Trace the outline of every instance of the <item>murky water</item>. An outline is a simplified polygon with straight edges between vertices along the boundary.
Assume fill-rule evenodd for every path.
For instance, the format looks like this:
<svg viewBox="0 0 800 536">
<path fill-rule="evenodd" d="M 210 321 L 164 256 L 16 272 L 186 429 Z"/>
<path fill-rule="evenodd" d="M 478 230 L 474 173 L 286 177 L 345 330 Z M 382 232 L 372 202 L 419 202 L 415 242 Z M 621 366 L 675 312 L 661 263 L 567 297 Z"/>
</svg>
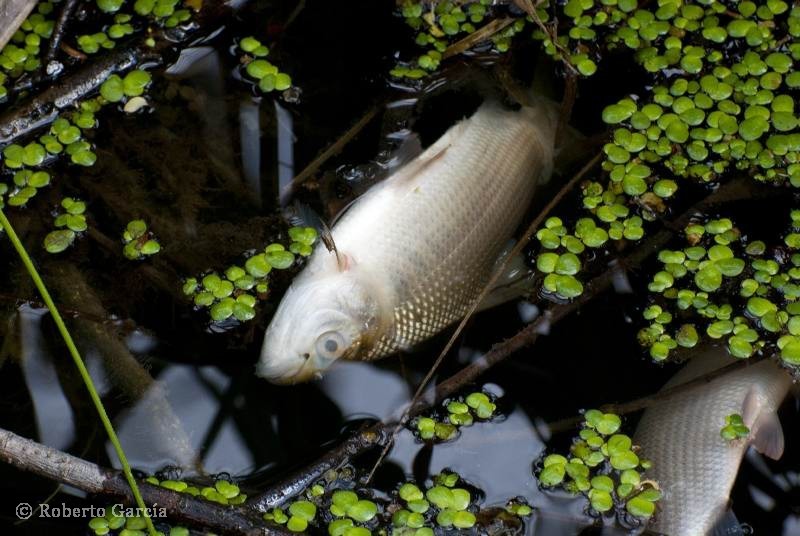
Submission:
<svg viewBox="0 0 800 536">
<path fill-rule="evenodd" d="M 208 332 L 204 318 L 177 295 L 177 278 L 227 266 L 246 250 L 264 245 L 281 229 L 279 199 L 304 201 L 326 219 L 383 175 L 400 131 L 413 125 L 425 144 L 475 107 L 487 89 L 479 76 L 431 98 L 384 87 L 397 36 L 405 31 L 384 3 L 364 0 L 344 9 L 335 2 L 309 2 L 288 28 L 266 25 L 275 41 L 276 61 L 293 66 L 293 80 L 303 91 L 298 103 L 280 103 L 258 98 L 230 75 L 236 64 L 228 49 L 232 35 L 264 31 L 264 19 L 247 17 L 188 58 L 155 86 L 156 108 L 150 113 L 131 116 L 107 112 L 97 133 L 98 165 L 89 170 L 62 169 L 54 189 L 20 220 L 21 230 L 34 236 L 49 225 L 48 211 L 63 194 L 87 198 L 96 229 L 115 229 L 136 216 L 148 220 L 166 246 L 161 261 L 149 271 L 104 248 L 103 238 L 86 238 L 64 259 L 50 260 L 37 244 L 30 243 L 71 323 L 76 323 L 89 368 L 113 418 L 133 467 L 149 473 L 177 466 L 184 475 L 225 472 L 248 481 L 269 482 L 314 459 L 361 421 L 396 419 L 445 340 L 437 337 L 418 352 L 374 364 L 352 363 L 337 367 L 321 382 L 291 387 L 273 387 L 252 375 L 262 332 L 288 276 L 275 280 L 272 300 L 252 323 L 221 333 Z M 502 419 L 465 428 L 456 442 L 426 447 L 405 430 L 378 474 L 375 485 L 389 489 L 406 477 L 424 478 L 449 467 L 484 492 L 484 505 L 500 505 L 520 495 L 539 509 L 527 531 L 540 536 L 599 533 L 577 503 L 537 489 L 531 466 L 546 448 L 564 448 L 573 432 L 551 435 L 547 424 L 576 415 L 580 409 L 651 394 L 676 371 L 676 366 L 656 367 L 643 357 L 635 339 L 640 302 L 634 294 L 608 292 L 557 325 L 532 348 L 519 353 L 484 376 L 483 380 L 501 399 Z M 38 303 L 25 303 L 34 294 L 6 241 L 0 241 L 0 310 L 8 326 L 0 354 L 0 426 L 107 466 L 115 459 L 50 320 Z M 800 422 L 797 406 L 792 400 L 782 410 L 787 452 L 779 463 L 748 455 L 733 493 L 735 515 L 758 535 L 800 534 Z M 17 533 L 83 533 L 85 521 L 43 519 L 16 526 L 12 506 L 20 501 L 86 504 L 84 494 L 0 465 L 0 524 Z M 438 377 L 447 376 L 523 326 L 531 311 L 526 303 L 512 303 L 476 316 L 458 350 L 445 363 Z M 292 178 L 372 107 L 380 110 L 362 133 L 322 167 L 320 178 L 287 194 Z M 589 134 L 600 125 L 590 117 L 619 94 L 611 76 L 581 88 L 575 122 Z M 122 333 L 125 345 L 98 344 L 95 328 Z M 636 293 L 647 284 L 634 272 L 629 280 Z M 88 305 L 75 289 L 94 289 Z M 274 11 L 274 21 L 285 20 L 285 13 Z M 632 433 L 636 415 L 624 425 Z M 765 228 L 755 220 L 751 232 Z"/>
</svg>

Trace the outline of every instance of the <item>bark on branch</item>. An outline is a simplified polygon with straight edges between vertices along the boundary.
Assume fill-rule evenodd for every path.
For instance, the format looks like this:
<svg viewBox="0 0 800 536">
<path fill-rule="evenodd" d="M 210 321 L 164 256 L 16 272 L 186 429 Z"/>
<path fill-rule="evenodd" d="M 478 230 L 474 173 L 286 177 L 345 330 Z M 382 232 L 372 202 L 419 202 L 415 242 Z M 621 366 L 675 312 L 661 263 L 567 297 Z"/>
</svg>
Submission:
<svg viewBox="0 0 800 536">
<path fill-rule="evenodd" d="M 127 44 L 87 63 L 55 82 L 49 78 L 49 86 L 0 114 L 0 145 L 11 143 L 39 128 L 46 126 L 53 122 L 61 111 L 95 91 L 111 74 L 129 69 L 144 63 L 163 63 L 163 55 L 191 44 L 221 26 L 223 19 L 247 2 L 242 1 L 206 0 L 201 11 L 195 15 L 197 24 L 186 31 L 170 32 L 169 36 L 154 34 L 136 38 Z M 154 48 L 145 44 L 144 38 L 159 37 Z M 0 22 L 3 14 L 0 6 Z M 0 0 L 1 5 L 8 0 Z M 0 29 L 0 38 L 4 34 Z"/>
<path fill-rule="evenodd" d="M 25 438 L 6 430 L 0 429 L 0 460 L 20 469 L 69 485 L 87 492 L 121 500 L 131 505 L 135 505 L 130 488 L 121 472 L 100 466 Z M 170 518 L 181 522 L 227 534 L 254 536 L 287 536 L 291 534 L 279 527 L 268 526 L 253 509 L 245 507 L 225 506 L 190 495 L 151 485 L 143 481 L 139 485 L 145 504 L 165 509 Z"/>
</svg>

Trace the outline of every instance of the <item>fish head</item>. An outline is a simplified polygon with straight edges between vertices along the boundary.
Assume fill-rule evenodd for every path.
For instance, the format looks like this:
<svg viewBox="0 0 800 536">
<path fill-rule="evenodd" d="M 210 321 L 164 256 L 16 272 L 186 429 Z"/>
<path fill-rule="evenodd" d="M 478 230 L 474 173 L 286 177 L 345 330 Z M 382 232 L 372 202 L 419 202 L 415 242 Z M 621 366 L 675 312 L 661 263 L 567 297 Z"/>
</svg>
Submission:
<svg viewBox="0 0 800 536">
<path fill-rule="evenodd" d="M 378 306 L 374 295 L 350 270 L 295 281 L 284 296 L 266 332 L 256 373 L 273 383 L 282 384 L 293 384 L 320 378 L 331 365 L 340 359 L 355 359 L 367 349 L 377 330 Z"/>
</svg>

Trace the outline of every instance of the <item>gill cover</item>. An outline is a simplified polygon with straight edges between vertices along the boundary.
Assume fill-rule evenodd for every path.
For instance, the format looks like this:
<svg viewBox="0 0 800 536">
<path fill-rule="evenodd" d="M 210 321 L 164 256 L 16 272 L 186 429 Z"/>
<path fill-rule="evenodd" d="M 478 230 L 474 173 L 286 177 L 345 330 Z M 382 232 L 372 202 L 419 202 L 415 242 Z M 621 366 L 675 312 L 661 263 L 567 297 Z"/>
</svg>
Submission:
<svg viewBox="0 0 800 536">
<path fill-rule="evenodd" d="M 367 349 L 375 337 L 379 318 L 380 306 L 371 285 L 365 284 L 365 275 L 348 256 L 334 251 L 328 252 L 321 248 L 314 255 L 323 257 L 323 269 L 311 269 L 296 280 L 284 296 L 265 334 L 257 374 L 274 383 L 297 383 L 317 378 L 334 363 L 340 359 L 353 359 Z"/>
</svg>

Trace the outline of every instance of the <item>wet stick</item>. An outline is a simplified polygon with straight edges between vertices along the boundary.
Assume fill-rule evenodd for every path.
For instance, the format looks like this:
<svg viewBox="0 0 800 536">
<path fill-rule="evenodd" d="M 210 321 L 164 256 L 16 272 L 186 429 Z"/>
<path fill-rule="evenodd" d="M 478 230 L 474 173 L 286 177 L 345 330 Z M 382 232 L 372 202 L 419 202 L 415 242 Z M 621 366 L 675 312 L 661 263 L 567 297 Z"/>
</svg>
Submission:
<svg viewBox="0 0 800 536">
<path fill-rule="evenodd" d="M 64 452 L 54 449 L 0 428 L 0 459 L 21 470 L 35 474 L 89 493 L 127 500 L 131 500 L 131 492 L 121 472 L 98 465 Z M 143 482 L 141 486 L 141 492 L 146 501 L 173 520 L 205 529 L 217 534 L 252 536 L 288 536 L 293 534 L 281 526 L 268 526 L 253 509 L 243 506 L 224 505 L 185 493 Z"/>
<path fill-rule="evenodd" d="M 0 224 L 5 230 L 8 236 L 45 303 L 66 345 L 85 384 L 94 405 L 122 466 L 124 474 L 134 496 L 137 505 L 141 510 L 151 536 L 156 536 L 157 532 L 150 518 L 127 459 L 113 427 L 82 358 L 57 308 L 37 270 L 3 210 L 0 207 Z"/>
</svg>

